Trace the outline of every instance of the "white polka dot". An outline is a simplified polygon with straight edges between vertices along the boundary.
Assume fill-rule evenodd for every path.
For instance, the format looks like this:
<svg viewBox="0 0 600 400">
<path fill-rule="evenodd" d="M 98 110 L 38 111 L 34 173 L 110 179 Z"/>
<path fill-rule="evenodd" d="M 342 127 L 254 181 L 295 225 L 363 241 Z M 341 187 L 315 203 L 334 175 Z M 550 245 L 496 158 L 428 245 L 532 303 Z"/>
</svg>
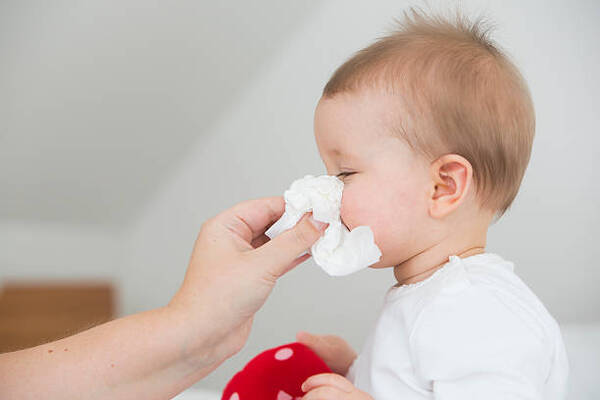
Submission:
<svg viewBox="0 0 600 400">
<path fill-rule="evenodd" d="M 278 393 L 277 398 L 277 400 L 292 400 L 293 398 L 293 397 L 284 391 L 280 390 Z"/>
<path fill-rule="evenodd" d="M 230 396 L 229 400 L 240 400 L 240 398 L 237 392 L 235 392 Z"/>
<path fill-rule="evenodd" d="M 289 359 L 293 354 L 293 350 L 290 348 L 283 348 L 279 350 L 278 350 L 275 355 L 275 359 L 282 361 L 283 360 Z"/>
</svg>

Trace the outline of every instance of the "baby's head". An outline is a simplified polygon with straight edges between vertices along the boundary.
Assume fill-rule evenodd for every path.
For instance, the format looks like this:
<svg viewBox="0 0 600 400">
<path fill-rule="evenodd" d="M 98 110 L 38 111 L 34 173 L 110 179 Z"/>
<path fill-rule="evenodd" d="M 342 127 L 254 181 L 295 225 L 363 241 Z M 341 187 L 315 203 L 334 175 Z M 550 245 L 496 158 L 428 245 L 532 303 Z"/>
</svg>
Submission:
<svg viewBox="0 0 600 400">
<path fill-rule="evenodd" d="M 337 176 L 345 182 L 340 217 L 349 229 L 362 225 L 370 225 L 383 255 L 380 261 L 371 267 L 386 267 L 396 265 L 453 237 L 485 237 L 489 224 L 502 216 L 512 203 L 518 191 L 530 157 L 535 125 L 534 109 L 526 83 L 514 65 L 488 38 L 480 22 L 472 23 L 458 14 L 455 18 L 432 17 L 411 9 L 397 30 L 357 53 L 337 69 L 325 87 L 315 113 L 315 135 L 318 148 L 329 174 Z"/>
</svg>

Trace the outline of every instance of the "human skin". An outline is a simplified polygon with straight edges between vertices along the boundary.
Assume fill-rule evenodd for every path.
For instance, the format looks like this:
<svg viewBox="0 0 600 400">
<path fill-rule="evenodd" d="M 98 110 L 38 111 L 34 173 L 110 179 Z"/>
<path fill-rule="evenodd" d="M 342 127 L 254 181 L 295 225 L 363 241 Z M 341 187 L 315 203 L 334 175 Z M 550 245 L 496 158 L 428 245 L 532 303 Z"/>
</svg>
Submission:
<svg viewBox="0 0 600 400">
<path fill-rule="evenodd" d="M 254 314 L 264 303 L 279 277 L 308 258 L 309 254 L 301 256 L 322 234 L 327 225 L 315 227 L 306 213 L 297 225 L 270 241 L 264 234 L 265 230 L 283 214 L 285 206 L 283 196 L 245 201 L 206 221 L 200 229 L 182 286 L 166 306 L 114 320 L 69 337 L 31 348 L 0 355 L 0 399 L 169 399 L 208 374 L 229 357 L 239 351 L 247 340 Z"/>
<path fill-rule="evenodd" d="M 381 259 L 370 267 L 375 269 L 393 267 L 395 276 L 399 284 L 413 283 L 426 278 L 445 263 L 450 255 L 467 256 L 485 251 L 487 230 L 494 213 L 480 209 L 474 194 L 472 167 L 468 160 L 457 154 L 445 154 L 432 161 L 417 153 L 402 139 L 391 133 L 390 128 L 401 107 L 391 95 L 368 89 L 361 90 L 341 93 L 329 98 L 321 98 L 315 110 L 314 127 L 316 143 L 328 174 L 338 176 L 344 183 L 340 214 L 343 223 L 351 230 L 358 226 L 367 225 L 373 230 L 375 241 L 382 253 Z"/>
</svg>

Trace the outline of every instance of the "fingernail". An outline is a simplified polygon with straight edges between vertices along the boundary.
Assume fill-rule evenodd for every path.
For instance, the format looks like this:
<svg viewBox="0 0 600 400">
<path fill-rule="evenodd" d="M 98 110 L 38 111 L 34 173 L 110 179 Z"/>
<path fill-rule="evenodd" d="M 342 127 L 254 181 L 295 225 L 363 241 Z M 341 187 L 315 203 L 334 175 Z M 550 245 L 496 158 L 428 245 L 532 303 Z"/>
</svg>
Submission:
<svg viewBox="0 0 600 400">
<path fill-rule="evenodd" d="M 303 392 L 306 392 L 305 387 L 306 389 L 306 382 L 304 382 L 303 384 L 302 382 L 301 389 Z"/>
<path fill-rule="evenodd" d="M 319 221 L 315 220 L 312 216 L 312 215 L 308 217 L 310 221 L 319 231 L 324 231 L 328 225 L 328 223 L 326 223 Z"/>
</svg>

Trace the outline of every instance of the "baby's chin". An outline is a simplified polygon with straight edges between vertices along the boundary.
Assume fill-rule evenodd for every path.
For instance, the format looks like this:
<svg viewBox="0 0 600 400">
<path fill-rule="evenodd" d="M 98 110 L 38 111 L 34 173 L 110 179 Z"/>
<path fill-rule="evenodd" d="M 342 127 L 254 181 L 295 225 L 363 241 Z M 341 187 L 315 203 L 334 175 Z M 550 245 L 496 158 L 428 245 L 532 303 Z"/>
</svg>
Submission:
<svg viewBox="0 0 600 400">
<path fill-rule="evenodd" d="M 410 257 L 403 253 L 398 252 L 397 249 L 392 248 L 388 248 L 386 252 L 385 248 L 379 247 L 382 253 L 382 255 L 379 261 L 369 266 L 369 268 L 376 269 L 393 268 L 407 261 Z"/>
<path fill-rule="evenodd" d="M 383 258 L 381 260 L 376 263 L 369 266 L 368 268 L 377 269 L 381 269 L 393 267 L 397 264 L 392 263 L 387 260 Z"/>
</svg>

